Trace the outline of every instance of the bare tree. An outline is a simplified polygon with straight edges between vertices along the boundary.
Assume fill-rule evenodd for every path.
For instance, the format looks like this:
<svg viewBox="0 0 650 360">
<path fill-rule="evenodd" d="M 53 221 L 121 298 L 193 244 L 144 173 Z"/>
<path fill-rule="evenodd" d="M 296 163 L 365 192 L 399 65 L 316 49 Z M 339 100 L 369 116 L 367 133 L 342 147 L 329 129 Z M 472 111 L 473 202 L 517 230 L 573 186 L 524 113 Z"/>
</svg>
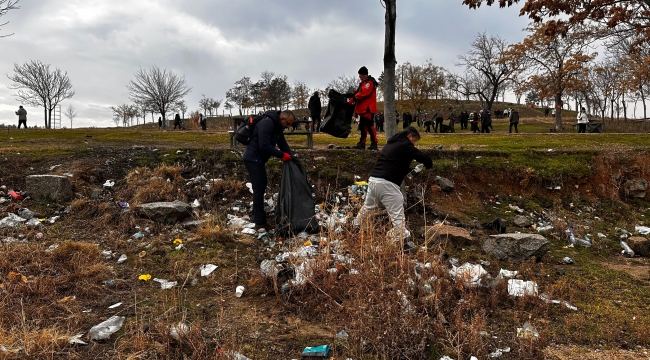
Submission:
<svg viewBox="0 0 650 360">
<path fill-rule="evenodd" d="M 435 65 L 429 60 L 421 65 L 413 65 L 408 62 L 400 66 L 398 72 L 403 75 L 404 79 L 403 95 L 409 109 L 414 109 L 417 113 L 421 112 L 430 99 L 433 99 L 435 95 L 441 91 L 445 84 L 445 74 L 444 69 Z"/>
<path fill-rule="evenodd" d="M 243 114 L 243 110 L 247 108 L 252 106 L 251 91 L 252 84 L 249 77 L 243 77 L 243 78 L 235 82 L 233 88 L 229 89 L 226 94 L 226 98 L 230 104 L 237 107 L 241 116 Z"/>
<path fill-rule="evenodd" d="M 135 116 L 135 112 L 137 111 L 137 106 L 127 104 L 123 104 L 116 107 L 110 107 L 113 112 L 113 120 L 118 127 L 121 123 L 124 127 L 131 124 L 132 120 Z"/>
<path fill-rule="evenodd" d="M 456 65 L 465 67 L 467 73 L 477 80 L 474 85 L 479 85 L 470 90 L 472 94 L 477 96 L 483 101 L 485 101 L 487 109 L 491 109 L 492 105 L 497 98 L 500 90 L 506 81 L 509 73 L 508 66 L 504 63 L 499 61 L 502 54 L 507 48 L 507 42 L 496 35 L 488 37 L 485 33 L 480 33 L 471 44 L 471 49 L 466 53 L 458 56 L 459 61 Z"/>
<path fill-rule="evenodd" d="M 58 69 L 51 71 L 49 63 L 46 65 L 39 61 L 32 61 L 21 65 L 14 63 L 14 74 L 11 76 L 7 75 L 8 79 L 12 82 L 8 85 L 8 89 L 17 90 L 13 95 L 17 100 L 31 106 L 38 107 L 44 107 L 45 128 L 51 129 L 51 119 L 53 110 L 64 100 L 73 97 L 75 93 L 72 89 L 72 85 L 67 74 Z"/>
<path fill-rule="evenodd" d="M 64 114 L 70 121 L 71 125 L 70 128 L 72 129 L 73 120 L 77 117 L 77 113 L 72 104 L 69 104 L 67 108 L 65 109 Z"/>
<path fill-rule="evenodd" d="M 329 82 L 326 89 L 333 89 L 340 93 L 353 92 L 359 85 L 359 78 L 355 76 L 351 75 L 345 76 L 347 75 L 342 75 Z"/>
<path fill-rule="evenodd" d="M 309 112 L 307 108 L 308 100 L 309 102 L 310 93 L 309 89 L 304 82 L 299 81 L 295 81 L 293 87 L 292 92 L 293 96 L 293 105 L 294 109 L 298 110 L 299 109 L 304 110 L 305 114 Z"/>
<path fill-rule="evenodd" d="M 213 114 L 218 115 L 218 109 L 221 105 L 223 101 L 224 100 L 219 99 L 219 100 L 212 99 L 212 100 L 210 103 L 210 114 L 212 115 L 213 110 L 214 112 L 215 113 Z"/>
<path fill-rule="evenodd" d="M 171 107 L 175 107 L 182 98 L 192 90 L 187 85 L 184 76 L 180 77 L 172 72 L 155 66 L 151 69 L 147 70 L 141 68 L 136 72 L 135 77 L 127 86 L 131 100 L 137 103 L 141 103 L 150 104 L 164 118 Z M 163 127 L 168 127 L 165 121 Z"/>
<path fill-rule="evenodd" d="M 18 9 L 17 2 L 18 4 L 19 0 L 0 0 L 0 17 L 4 16 L 8 11 Z M 10 36 L 14 34 L 9 34 L 7 35 L 0 35 L 0 38 Z M 9 23 L 7 22 L 3 22 L 5 23 L 0 23 L 0 28 L 5 25 Z"/>
</svg>

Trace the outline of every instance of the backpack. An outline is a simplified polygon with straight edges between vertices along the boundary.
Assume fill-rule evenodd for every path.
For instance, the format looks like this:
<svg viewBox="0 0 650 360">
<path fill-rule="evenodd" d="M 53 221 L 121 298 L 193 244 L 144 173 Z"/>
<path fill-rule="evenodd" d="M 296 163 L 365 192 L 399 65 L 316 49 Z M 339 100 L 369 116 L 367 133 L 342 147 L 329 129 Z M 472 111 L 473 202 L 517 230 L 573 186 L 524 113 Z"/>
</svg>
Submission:
<svg viewBox="0 0 650 360">
<path fill-rule="evenodd" d="M 249 144 L 252 138 L 254 125 L 267 116 L 263 115 L 259 115 L 257 116 L 251 116 L 246 119 L 241 123 L 237 129 L 234 134 L 234 139 L 238 142 L 245 145 Z"/>
</svg>

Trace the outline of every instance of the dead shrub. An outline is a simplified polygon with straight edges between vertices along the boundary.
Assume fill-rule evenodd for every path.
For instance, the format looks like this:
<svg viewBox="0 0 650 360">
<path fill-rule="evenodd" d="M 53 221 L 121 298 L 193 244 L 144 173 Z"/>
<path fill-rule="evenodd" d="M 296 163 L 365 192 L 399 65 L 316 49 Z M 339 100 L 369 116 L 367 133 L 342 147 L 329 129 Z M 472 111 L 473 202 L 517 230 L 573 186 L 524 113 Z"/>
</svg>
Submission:
<svg viewBox="0 0 650 360">
<path fill-rule="evenodd" d="M 187 198 L 183 192 L 178 191 L 184 184 L 184 180 L 182 176 L 180 167 L 162 165 L 152 170 L 143 167 L 134 169 L 125 177 L 126 187 L 119 192 L 120 198 L 129 199 L 130 204 L 134 206 L 145 203 L 180 200 L 186 202 Z"/>
</svg>

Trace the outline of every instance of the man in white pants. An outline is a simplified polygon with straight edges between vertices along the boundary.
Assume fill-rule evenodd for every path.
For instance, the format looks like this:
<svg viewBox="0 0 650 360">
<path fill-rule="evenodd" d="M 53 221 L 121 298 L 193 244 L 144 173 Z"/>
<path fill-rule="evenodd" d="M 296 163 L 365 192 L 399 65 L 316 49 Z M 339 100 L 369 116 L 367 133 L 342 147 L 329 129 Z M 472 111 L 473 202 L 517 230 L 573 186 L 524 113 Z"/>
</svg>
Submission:
<svg viewBox="0 0 650 360">
<path fill-rule="evenodd" d="M 364 225 L 368 213 L 377 209 L 380 205 L 386 208 L 392 224 L 392 228 L 389 232 L 388 236 L 394 240 L 408 237 L 409 233 L 404 224 L 404 199 L 400 187 L 404 178 L 411 170 L 410 166 L 413 160 L 423 163 L 427 169 L 431 169 L 433 164 L 431 158 L 413 146 L 420 138 L 419 132 L 413 127 L 408 127 L 405 130 L 391 137 L 383 148 L 376 163 L 371 171 L 366 198 L 363 207 L 355 220 L 356 224 Z"/>
</svg>

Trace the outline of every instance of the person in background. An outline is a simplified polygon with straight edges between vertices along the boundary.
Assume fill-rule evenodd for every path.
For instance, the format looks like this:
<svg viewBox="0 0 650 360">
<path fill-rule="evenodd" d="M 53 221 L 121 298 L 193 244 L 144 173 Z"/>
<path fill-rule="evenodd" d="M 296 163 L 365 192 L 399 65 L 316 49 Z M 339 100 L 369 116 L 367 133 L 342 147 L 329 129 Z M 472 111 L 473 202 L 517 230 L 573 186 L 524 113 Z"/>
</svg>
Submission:
<svg viewBox="0 0 650 360">
<path fill-rule="evenodd" d="M 205 131 L 207 128 L 207 121 L 203 114 L 201 112 L 199 115 L 199 123 L 203 131 Z"/>
<path fill-rule="evenodd" d="M 318 91 L 315 91 L 309 100 L 308 107 L 312 121 L 312 127 L 313 125 L 312 132 L 319 132 L 320 127 L 321 115 L 322 105 L 321 107 L 321 102 Z"/>
<path fill-rule="evenodd" d="M 379 112 L 376 116 L 375 118 L 376 130 L 379 132 L 384 132 L 384 121 L 385 121 L 383 112 Z"/>
<path fill-rule="evenodd" d="M 588 116 L 584 107 L 583 106 L 577 116 L 578 129 L 578 133 L 586 133 L 586 127 L 589 122 L 589 120 Z"/>
<path fill-rule="evenodd" d="M 481 112 L 480 118 L 481 124 L 481 133 L 490 133 L 490 128 L 492 124 L 492 119 L 489 110 L 485 109 L 484 108 Z"/>
<path fill-rule="evenodd" d="M 517 134 L 518 132 L 519 114 L 516 109 L 511 109 L 513 110 L 509 112 L 509 119 L 510 123 L 509 128 L 509 133 L 512 133 L 512 129 L 514 125 L 515 131 Z"/>
<path fill-rule="evenodd" d="M 450 107 L 448 108 L 449 112 L 448 118 L 449 122 L 450 130 L 453 134 L 455 131 L 455 123 L 457 119 L 457 116 L 454 111 L 452 107 Z"/>
<path fill-rule="evenodd" d="M 356 149 L 366 149 L 366 139 L 369 133 L 371 138 L 371 144 L 367 150 L 378 150 L 377 144 L 378 142 L 375 128 L 373 122 L 374 116 L 377 112 L 377 97 L 376 93 L 378 83 L 373 77 L 369 75 L 368 69 L 363 65 L 358 71 L 360 82 L 359 86 L 355 92 L 346 94 L 350 98 L 349 103 L 355 105 L 354 111 L 359 117 L 359 124 L 361 132 L 360 141 L 353 147 Z"/>
<path fill-rule="evenodd" d="M 174 121 L 174 131 L 178 126 L 178 129 L 182 130 L 182 125 L 181 121 L 180 114 L 177 113 L 175 116 Z"/>
<path fill-rule="evenodd" d="M 253 129 L 251 139 L 244 152 L 243 157 L 244 163 L 248 172 L 253 192 L 253 216 L 256 230 L 264 229 L 271 230 L 266 221 L 266 213 L 264 209 L 264 195 L 267 185 L 267 178 L 265 165 L 272 156 L 276 157 L 284 161 L 291 161 L 293 154 L 284 136 L 284 129 L 291 127 L 295 119 L 295 115 L 289 110 L 283 111 L 268 111 L 263 114 L 264 118 L 257 121 Z"/>
<path fill-rule="evenodd" d="M 18 128 L 19 130 L 22 124 L 26 130 L 27 128 L 26 124 L 27 118 L 27 113 L 25 109 L 24 109 L 22 105 L 20 105 L 18 110 L 14 113 L 18 116 Z"/>
<path fill-rule="evenodd" d="M 163 125 L 162 117 L 159 117 L 158 121 L 159 129 L 161 129 Z"/>
</svg>

